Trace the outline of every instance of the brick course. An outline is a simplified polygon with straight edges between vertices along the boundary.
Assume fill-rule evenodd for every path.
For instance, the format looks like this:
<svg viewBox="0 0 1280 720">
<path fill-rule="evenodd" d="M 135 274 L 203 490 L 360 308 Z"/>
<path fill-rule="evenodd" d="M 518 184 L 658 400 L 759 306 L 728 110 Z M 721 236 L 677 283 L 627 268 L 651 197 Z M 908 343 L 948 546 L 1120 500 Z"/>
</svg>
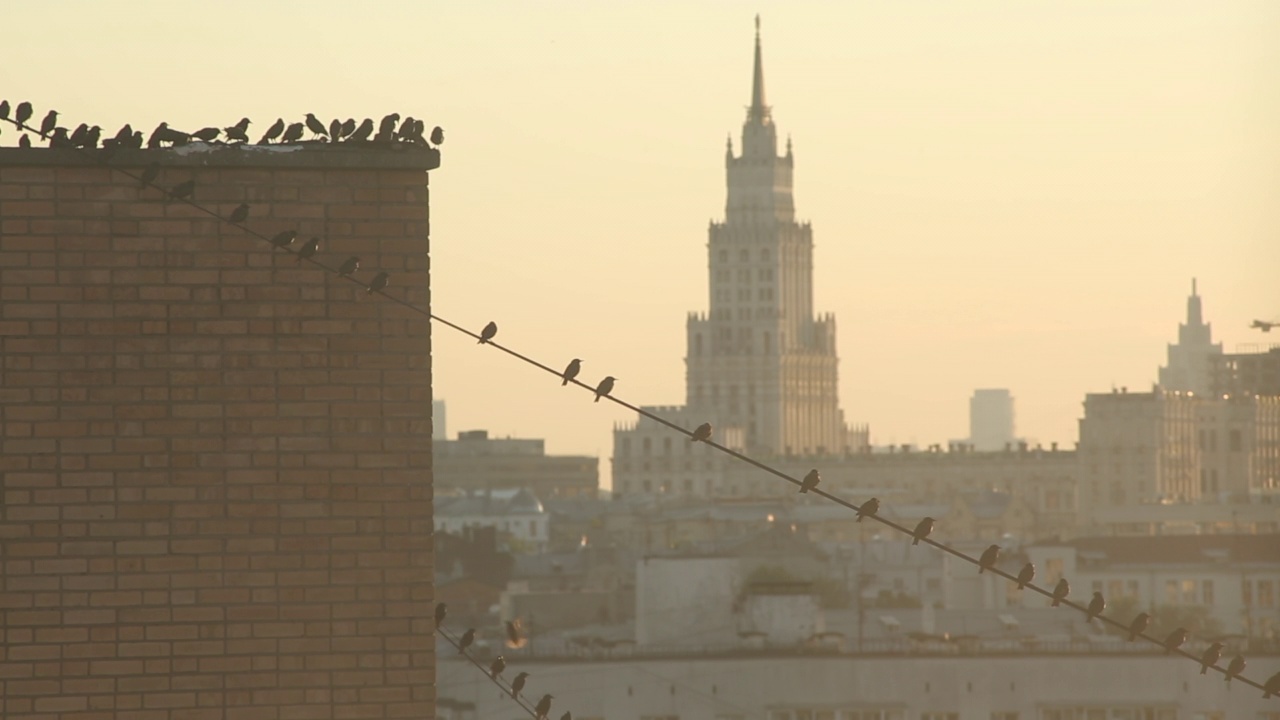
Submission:
<svg viewBox="0 0 1280 720">
<path fill-rule="evenodd" d="M 73 151 L 2 148 L 0 152 L 0 674 L 0 716 L 8 720 L 264 720 L 433 717 L 435 696 L 432 594 L 429 321 L 273 247 L 108 168 L 94 167 Z M 153 160 L 161 163 L 160 185 L 196 179 L 195 201 L 225 216 L 242 201 L 253 205 L 247 226 L 265 235 L 297 227 L 300 240 L 323 238 L 317 258 L 333 268 L 350 255 L 361 256 L 363 281 L 381 269 L 393 274 L 389 293 L 425 309 L 429 305 L 427 172 L 440 162 L 436 151 L 337 147 L 282 153 L 225 150 L 187 155 L 158 150 L 121 153 L 116 162 L 137 175 Z"/>
</svg>

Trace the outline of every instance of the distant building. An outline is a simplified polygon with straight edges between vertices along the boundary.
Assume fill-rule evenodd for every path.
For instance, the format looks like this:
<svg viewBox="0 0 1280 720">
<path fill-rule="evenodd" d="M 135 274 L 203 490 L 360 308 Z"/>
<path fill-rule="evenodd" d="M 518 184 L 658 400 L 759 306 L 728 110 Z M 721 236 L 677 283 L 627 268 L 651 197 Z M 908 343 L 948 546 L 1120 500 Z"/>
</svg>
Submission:
<svg viewBox="0 0 1280 720">
<path fill-rule="evenodd" d="M 1280 396 L 1280 345 L 1272 345 L 1253 352 L 1244 352 L 1216 355 L 1211 358 L 1210 373 L 1210 393 L 1216 396 L 1253 394 L 1258 395 Z"/>
<path fill-rule="evenodd" d="M 1210 392 L 1210 372 L 1216 358 L 1222 354 L 1222 345 L 1213 343 L 1211 325 L 1203 321 L 1201 299 L 1196 290 L 1196 281 L 1192 279 L 1192 292 L 1187 301 L 1186 321 L 1179 325 L 1178 342 L 1168 346 L 1167 364 L 1158 371 L 1158 384 L 1165 390 L 1206 394 Z"/>
<path fill-rule="evenodd" d="M 435 487 L 437 495 L 459 492 L 528 488 L 540 498 L 559 497 L 596 496 L 599 485 L 598 459 L 590 456 L 552 456 L 545 453 L 544 439 L 490 438 L 486 430 L 460 432 L 456 440 L 433 440 Z"/>
<path fill-rule="evenodd" d="M 432 400 L 432 440 L 445 440 L 448 438 L 447 429 L 446 404 L 444 400 Z"/>
<path fill-rule="evenodd" d="M 976 389 L 969 402 L 969 443 L 976 451 L 995 451 L 1002 450 L 1016 442 L 1014 400 L 1008 389 Z"/>
<path fill-rule="evenodd" d="M 434 529 L 438 532 L 461 534 L 467 529 L 489 527 L 497 530 L 500 542 L 505 539 L 507 547 L 514 552 L 533 553 L 546 551 L 550 536 L 550 515 L 533 493 L 525 489 L 500 489 L 475 492 L 459 497 L 437 499 L 434 508 Z"/>
</svg>

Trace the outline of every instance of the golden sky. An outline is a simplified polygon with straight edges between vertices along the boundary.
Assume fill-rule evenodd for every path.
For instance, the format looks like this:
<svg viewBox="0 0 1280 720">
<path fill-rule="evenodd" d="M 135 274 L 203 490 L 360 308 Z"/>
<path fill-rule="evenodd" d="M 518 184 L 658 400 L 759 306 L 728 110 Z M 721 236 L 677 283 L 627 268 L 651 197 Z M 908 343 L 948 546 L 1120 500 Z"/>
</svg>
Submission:
<svg viewBox="0 0 1280 720">
<path fill-rule="evenodd" d="M 967 433 L 967 399 L 975 387 L 1010 387 L 1016 398 L 1019 433 L 1041 441 L 1073 444 L 1085 392 L 1148 388 L 1182 317 L 1191 277 L 1198 277 L 1207 317 L 1227 349 L 1280 338 L 1246 329 L 1252 318 L 1280 319 L 1280 27 L 1280 4 L 1271 0 L 1052 2 L 602 2 L 162 2 L 67 0 L 5 7 L 0 96 L 61 110 L 64 122 L 152 128 L 161 119 L 186 130 L 253 117 L 255 138 L 275 117 L 415 115 L 447 129 L 442 168 L 431 176 L 434 311 L 475 330 L 494 318 L 501 340 L 558 368 L 574 355 L 584 358 L 583 380 L 618 375 L 617 395 L 638 404 L 682 404 L 685 313 L 707 308 L 706 224 L 724 215 L 724 138 L 739 134 L 749 96 L 754 14 L 762 14 L 767 97 L 781 133 L 794 137 L 797 214 L 815 226 L 815 308 L 837 315 L 842 403 L 849 421 L 870 423 L 873 442 L 944 442 Z M 630 416 L 442 327 L 434 328 L 435 394 L 448 402 L 449 429 L 546 438 L 551 452 L 600 454 L 606 478 L 612 425 Z"/>
</svg>

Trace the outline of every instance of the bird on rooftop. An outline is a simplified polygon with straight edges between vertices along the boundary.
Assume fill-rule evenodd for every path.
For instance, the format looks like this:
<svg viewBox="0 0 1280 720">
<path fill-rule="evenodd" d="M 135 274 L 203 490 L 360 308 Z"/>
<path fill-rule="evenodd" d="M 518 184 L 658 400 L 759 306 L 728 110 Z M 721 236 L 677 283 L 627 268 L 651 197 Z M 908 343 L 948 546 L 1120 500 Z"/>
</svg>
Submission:
<svg viewBox="0 0 1280 720">
<path fill-rule="evenodd" d="M 342 134 L 342 121 L 336 118 L 331 121 L 331 122 L 328 128 L 328 134 L 331 142 L 338 142 Z"/>
<path fill-rule="evenodd" d="M 144 136 L 142 131 L 135 131 L 131 139 L 127 144 L 127 146 L 133 149 L 141 149 L 144 145 Z"/>
<path fill-rule="evenodd" d="M 866 517 L 876 515 L 880 507 L 880 502 L 877 498 L 873 497 L 862 504 L 857 511 L 856 522 L 860 522 Z"/>
<path fill-rule="evenodd" d="M 438 126 L 431 131 L 430 138 L 431 143 L 438 146 L 442 144 L 444 140 L 444 130 Z"/>
<path fill-rule="evenodd" d="M 1145 612 L 1140 612 L 1133 620 L 1130 624 L 1128 641 L 1132 642 L 1147 629 L 1151 618 L 1149 614 Z"/>
<path fill-rule="evenodd" d="M 409 139 L 416 124 L 415 119 L 411 116 L 407 116 L 396 133 L 396 138 L 402 141 Z"/>
<path fill-rule="evenodd" d="M 546 720 L 552 705 L 551 701 L 554 696 L 550 694 L 544 694 L 544 695 L 535 706 L 536 720 Z"/>
<path fill-rule="evenodd" d="M 607 376 L 597 385 L 595 392 L 595 397 L 594 402 L 599 402 L 600 398 L 609 395 L 614 387 L 615 383 L 617 379 L 612 376 Z"/>
<path fill-rule="evenodd" d="M 8 119 L 10 111 L 10 103 L 6 100 L 0 100 L 0 119 Z"/>
<path fill-rule="evenodd" d="M 271 243 L 278 248 L 286 248 L 293 243 L 297 236 L 297 230 L 286 230 L 278 233 L 271 239 Z"/>
<path fill-rule="evenodd" d="M 378 132 L 374 139 L 375 142 L 390 142 L 393 138 L 395 129 L 400 117 L 398 113 L 393 113 L 384 117 L 380 123 Z"/>
<path fill-rule="evenodd" d="M 979 574 L 981 574 L 987 569 L 992 568 L 998 559 L 1001 547 L 992 543 L 982 554 L 979 561 Z"/>
<path fill-rule="evenodd" d="M 435 608 L 435 623 L 437 628 L 441 626 L 447 615 L 448 609 L 447 604 L 443 602 L 438 602 Z"/>
<path fill-rule="evenodd" d="M 513 699 L 518 698 L 519 693 L 522 691 L 526 683 L 526 679 L 529 677 L 529 673 L 525 672 L 519 672 L 513 680 L 511 686 L 511 695 Z"/>
<path fill-rule="evenodd" d="M 489 669 L 491 677 L 496 680 L 503 672 L 506 666 L 505 658 L 502 655 L 498 655 L 491 664 Z"/>
<path fill-rule="evenodd" d="M 31 148 L 31 141 L 29 136 L 24 133 L 19 139 L 19 148 Z"/>
<path fill-rule="evenodd" d="M 167 122 L 161 122 L 155 129 L 148 139 L 147 144 L 147 148 L 156 148 L 160 147 L 162 135 L 168 128 Z"/>
<path fill-rule="evenodd" d="M 244 222 L 248 216 L 250 207 L 247 203 L 242 203 L 233 210 L 229 217 L 229 221 L 232 223 L 239 224 Z"/>
<path fill-rule="evenodd" d="M 131 140 L 133 133 L 131 125 L 126 123 L 116 134 L 112 139 L 116 142 L 118 146 L 124 146 Z"/>
<path fill-rule="evenodd" d="M 581 370 L 582 359 L 574 358 L 566 367 L 562 374 L 562 386 L 566 386 L 570 381 L 575 379 Z"/>
<path fill-rule="evenodd" d="M 1214 642 L 1205 650 L 1201 657 L 1201 661 L 1202 667 L 1200 672 L 1201 676 L 1207 674 L 1208 668 L 1212 666 L 1216 667 L 1216 663 L 1221 657 L 1224 646 L 1222 642 Z"/>
<path fill-rule="evenodd" d="M 356 130 L 356 122 L 353 118 L 349 118 L 342 122 L 340 134 L 345 138 L 351 135 Z"/>
<path fill-rule="evenodd" d="M 705 442 L 710 439 L 713 431 L 712 425 L 708 422 L 704 422 L 695 429 L 690 439 L 691 442 L 697 441 L 701 441 Z"/>
<path fill-rule="evenodd" d="M 86 123 L 82 123 L 72 131 L 69 139 L 72 144 L 78 147 L 83 143 L 84 139 L 88 132 L 89 128 Z"/>
<path fill-rule="evenodd" d="M 166 202 L 170 200 L 187 199 L 192 197 L 195 189 L 195 180 L 191 179 L 177 185 L 172 188 L 169 193 L 169 197 Z"/>
<path fill-rule="evenodd" d="M 300 140 L 304 131 L 304 127 L 303 123 L 291 123 L 285 130 L 281 139 L 281 143 L 291 143 Z"/>
<path fill-rule="evenodd" d="M 1017 577 L 1017 589 L 1021 590 L 1025 588 L 1026 584 L 1031 582 L 1034 578 L 1035 574 L 1035 568 L 1033 563 L 1027 562 L 1020 571 Z"/>
<path fill-rule="evenodd" d="M 468 628 L 461 637 L 459 643 L 459 654 L 464 654 L 467 648 L 474 643 L 476 631 L 472 628 Z"/>
<path fill-rule="evenodd" d="M 47 137 L 55 129 L 57 122 L 58 112 L 55 110 L 50 110 L 43 120 L 40 127 L 39 134 L 42 137 Z"/>
<path fill-rule="evenodd" d="M 1051 607 L 1059 607 L 1061 601 L 1065 599 L 1069 595 L 1070 589 L 1068 580 L 1064 577 L 1059 580 L 1054 589 L 1052 598 Z"/>
<path fill-rule="evenodd" d="M 224 128 L 223 131 L 229 141 L 234 140 L 242 143 L 246 143 L 250 140 L 247 135 L 247 130 L 251 122 L 249 118 L 245 117 L 240 120 L 237 124 Z"/>
<path fill-rule="evenodd" d="M 55 127 L 48 137 L 49 143 L 51 148 L 69 148 L 74 147 L 68 136 L 66 128 L 60 127 Z"/>
<path fill-rule="evenodd" d="M 817 488 L 821 480 L 819 470 L 815 468 L 809 471 L 803 478 L 798 492 L 801 494 L 807 494 L 809 491 Z"/>
<path fill-rule="evenodd" d="M 366 291 L 369 294 L 383 290 L 389 285 L 389 274 L 385 272 L 379 272 L 372 280 Z"/>
<path fill-rule="evenodd" d="M 320 238 L 314 237 L 301 247 L 297 254 L 295 261 L 295 265 L 301 265 L 302 261 L 313 257 L 318 250 L 320 245 Z"/>
<path fill-rule="evenodd" d="M 1176 650 L 1185 643 L 1188 637 L 1188 631 L 1182 627 L 1178 627 L 1167 636 L 1164 645 L 1166 650 L 1166 654 L 1170 654 Z"/>
<path fill-rule="evenodd" d="M 1088 619 L 1090 622 L 1101 614 L 1106 609 L 1106 603 L 1102 593 L 1098 591 L 1095 591 L 1088 607 Z"/>
<path fill-rule="evenodd" d="M 1228 685 L 1232 679 L 1240 675 L 1246 667 L 1247 663 L 1243 655 L 1237 654 L 1230 662 L 1226 673 L 1225 681 Z"/>
<path fill-rule="evenodd" d="M 505 623 L 506 636 L 505 640 L 507 647 L 514 649 L 522 648 L 527 644 L 528 638 L 523 634 L 520 620 L 517 618 Z"/>
<path fill-rule="evenodd" d="M 367 140 L 373 132 L 373 119 L 367 118 L 350 134 L 349 141 L 355 141 L 359 142 Z"/>
<path fill-rule="evenodd" d="M 282 118 L 278 118 L 268 129 L 257 144 L 262 145 L 268 144 L 279 137 L 283 132 L 285 128 L 285 124 Z"/>
<path fill-rule="evenodd" d="M 17 106 L 14 118 L 19 125 L 24 125 L 31 117 L 33 113 L 33 109 L 30 102 L 24 101 Z"/>
<path fill-rule="evenodd" d="M 202 142 L 209 143 L 216 139 L 221 132 L 218 127 L 206 127 L 191 133 L 191 137 L 201 140 Z"/>
<path fill-rule="evenodd" d="M 160 170 L 158 163 L 153 162 L 145 168 L 140 178 L 140 186 L 145 187 L 154 183 L 158 177 Z"/>
<path fill-rule="evenodd" d="M 913 540 L 912 545 L 918 545 L 919 541 L 929 536 L 933 530 L 935 521 L 932 517 L 924 517 L 917 525 L 912 534 Z"/>
<path fill-rule="evenodd" d="M 341 277 L 349 276 L 359 269 L 360 259 L 361 258 L 353 256 L 344 261 L 338 269 L 337 274 Z"/>
<path fill-rule="evenodd" d="M 495 321 L 489 321 L 482 330 L 477 344 L 484 344 L 488 342 L 496 336 L 498 329 Z"/>
<path fill-rule="evenodd" d="M 306 113 L 305 120 L 306 128 L 312 132 L 314 137 L 328 137 L 328 132 L 324 126 L 313 113 Z"/>
</svg>

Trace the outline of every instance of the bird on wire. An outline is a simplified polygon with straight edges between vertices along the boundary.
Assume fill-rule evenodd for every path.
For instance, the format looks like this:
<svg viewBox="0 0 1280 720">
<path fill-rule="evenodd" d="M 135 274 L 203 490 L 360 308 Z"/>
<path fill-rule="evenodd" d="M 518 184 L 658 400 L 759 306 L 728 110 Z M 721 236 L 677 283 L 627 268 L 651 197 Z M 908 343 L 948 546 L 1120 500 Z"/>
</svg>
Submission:
<svg viewBox="0 0 1280 720">
<path fill-rule="evenodd" d="M 379 272 L 372 280 L 366 290 L 367 294 L 371 294 L 385 289 L 389 284 L 389 274 L 385 272 Z"/>
<path fill-rule="evenodd" d="M 43 119 L 39 131 L 39 136 L 46 138 L 55 128 L 57 123 L 58 113 L 56 110 L 50 110 Z"/>
<path fill-rule="evenodd" d="M 28 120 L 32 117 L 33 112 L 33 108 L 30 102 L 25 101 L 16 106 L 14 118 L 19 125 L 25 125 Z"/>
<path fill-rule="evenodd" d="M 535 707 L 536 720 L 547 720 L 547 718 L 551 708 L 553 695 L 549 694 L 545 694 L 538 702 Z"/>
<path fill-rule="evenodd" d="M 1171 654 L 1185 643 L 1188 638 L 1188 632 L 1186 628 L 1178 627 L 1167 636 L 1164 644 L 1166 654 Z"/>
<path fill-rule="evenodd" d="M 1106 609 L 1106 603 L 1102 593 L 1098 591 L 1095 591 L 1089 604 L 1087 610 L 1088 621 L 1091 622 L 1099 616 Z"/>
<path fill-rule="evenodd" d="M 511 684 L 510 692 L 513 699 L 518 699 L 519 694 L 521 693 L 530 674 L 526 672 L 521 672 L 516 675 Z"/>
<path fill-rule="evenodd" d="M 1234 677 L 1238 677 L 1243 671 L 1247 664 L 1246 660 L 1243 655 L 1237 654 L 1230 662 L 1226 673 L 1225 681 L 1228 685 Z"/>
<path fill-rule="evenodd" d="M 801 494 L 806 494 L 810 491 L 817 488 L 821 480 L 820 474 L 818 469 L 814 468 L 807 473 L 802 480 L 798 493 Z"/>
<path fill-rule="evenodd" d="M 495 680 L 502 674 L 506 666 L 505 658 L 501 655 L 498 655 L 491 664 L 489 669 L 491 677 Z"/>
<path fill-rule="evenodd" d="M 1216 664 L 1221 657 L 1224 647 L 1223 643 L 1219 642 L 1214 642 L 1205 650 L 1201 657 L 1201 669 L 1200 674 L 1205 676 L 1209 667 L 1216 667 Z"/>
<path fill-rule="evenodd" d="M 581 370 L 582 359 L 574 358 L 566 367 L 562 374 L 562 386 L 567 386 L 568 383 L 577 377 Z"/>
<path fill-rule="evenodd" d="M 360 262 L 360 258 L 353 256 L 344 261 L 338 269 L 336 274 L 341 277 L 346 277 L 351 275 L 359 269 Z"/>
<path fill-rule="evenodd" d="M 1023 590 L 1027 584 L 1033 580 L 1035 575 L 1035 568 L 1033 563 L 1027 562 L 1020 571 L 1017 577 L 1017 590 Z"/>
<path fill-rule="evenodd" d="M 158 164 L 153 162 L 145 168 L 140 178 L 140 187 L 145 187 L 154 184 L 160 172 L 160 168 Z"/>
<path fill-rule="evenodd" d="M 1065 578 L 1060 578 L 1053 591 L 1052 598 L 1051 607 L 1059 607 L 1062 600 L 1066 599 L 1070 591 L 1069 581 Z"/>
<path fill-rule="evenodd" d="M 448 610 L 447 604 L 443 602 L 439 602 L 436 606 L 434 615 L 436 628 L 439 628 L 443 623 L 447 616 Z"/>
<path fill-rule="evenodd" d="M 598 403 L 601 397 L 608 396 L 612 391 L 617 379 L 612 376 L 606 376 L 597 386 L 595 392 L 595 397 L 594 402 Z"/>
<path fill-rule="evenodd" d="M 6 100 L 0 100 L 0 119 L 8 119 L 10 112 L 10 103 Z"/>
<path fill-rule="evenodd" d="M 459 643 L 459 654 L 465 654 L 465 652 L 474 642 L 476 632 L 474 628 L 468 628 L 461 637 Z"/>
<path fill-rule="evenodd" d="M 312 258 L 318 250 L 320 245 L 320 238 L 314 237 L 301 247 L 298 252 L 295 261 L 295 265 L 301 265 L 303 260 Z"/>
<path fill-rule="evenodd" d="M 234 224 L 240 224 L 246 221 L 249 214 L 250 207 L 247 203 L 242 203 L 233 210 L 229 217 L 229 221 Z"/>
<path fill-rule="evenodd" d="M 170 190 L 168 201 L 173 200 L 189 199 L 193 196 L 195 188 L 195 180 L 191 179 L 183 182 L 175 186 Z"/>
<path fill-rule="evenodd" d="M 479 337 L 478 344 L 486 344 L 496 336 L 498 329 L 496 322 L 490 321 L 483 328 Z"/>
<path fill-rule="evenodd" d="M 998 560 L 1001 548 L 997 545 L 991 544 L 982 554 L 979 561 L 979 574 L 983 574 L 984 570 L 991 569 Z"/>
<path fill-rule="evenodd" d="M 1128 641 L 1132 642 L 1141 634 L 1146 630 L 1150 622 L 1151 618 L 1149 614 L 1145 612 L 1140 612 L 1133 620 L 1130 624 Z"/>
<path fill-rule="evenodd" d="M 913 538 L 912 545 L 918 545 L 921 540 L 927 538 L 931 533 L 934 527 L 935 521 L 932 517 L 924 517 L 917 525 L 912 534 Z"/>
<path fill-rule="evenodd" d="M 712 425 L 708 422 L 704 422 L 697 427 L 690 438 L 690 442 L 694 442 L 698 441 L 705 442 L 710 439 L 713 431 Z"/>
<path fill-rule="evenodd" d="M 880 507 L 880 502 L 877 498 L 873 497 L 862 504 L 857 511 L 856 522 L 860 522 L 866 517 L 872 517 L 876 515 Z"/>
<path fill-rule="evenodd" d="M 286 230 L 278 233 L 271 238 L 270 242 L 277 248 L 287 248 L 293 243 L 297 236 L 297 230 Z"/>
</svg>

